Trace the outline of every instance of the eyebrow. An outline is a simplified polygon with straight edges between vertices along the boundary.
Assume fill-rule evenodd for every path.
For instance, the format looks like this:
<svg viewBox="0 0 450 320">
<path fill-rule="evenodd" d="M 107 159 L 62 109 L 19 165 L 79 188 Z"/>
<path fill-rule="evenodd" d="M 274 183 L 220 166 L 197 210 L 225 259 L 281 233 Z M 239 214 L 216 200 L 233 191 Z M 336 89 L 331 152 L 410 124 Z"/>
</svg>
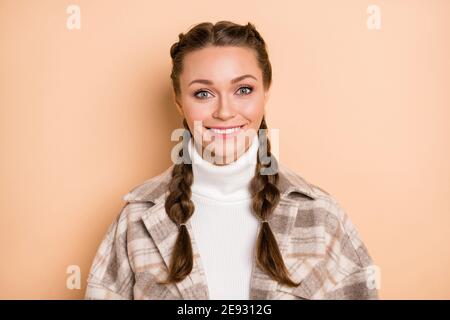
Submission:
<svg viewBox="0 0 450 320">
<path fill-rule="evenodd" d="M 240 81 L 244 79 L 249 77 L 254 79 L 257 80 L 257 78 L 252 75 L 248 74 L 246 74 L 241 76 L 240 76 L 231 80 L 230 83 L 232 84 Z M 192 81 L 191 81 L 188 86 L 192 85 L 194 83 L 200 83 L 210 85 L 211 85 L 214 83 L 210 80 L 204 79 L 197 79 Z"/>
</svg>

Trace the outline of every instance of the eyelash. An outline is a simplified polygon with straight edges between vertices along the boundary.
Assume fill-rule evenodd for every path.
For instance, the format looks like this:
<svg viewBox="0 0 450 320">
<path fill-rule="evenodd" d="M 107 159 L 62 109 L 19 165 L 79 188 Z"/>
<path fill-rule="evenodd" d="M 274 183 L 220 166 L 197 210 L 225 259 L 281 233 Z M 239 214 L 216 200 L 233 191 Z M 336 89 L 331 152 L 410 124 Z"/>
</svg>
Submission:
<svg viewBox="0 0 450 320">
<path fill-rule="evenodd" d="M 204 97 L 202 98 L 196 95 L 202 92 L 206 92 L 210 93 L 206 90 L 204 89 L 200 89 L 196 91 L 195 90 L 194 94 L 193 94 L 195 98 L 202 100 L 206 99 L 208 97 Z M 236 90 L 238 91 L 244 88 L 247 88 L 251 90 L 249 93 L 242 95 L 250 95 L 253 91 L 253 86 L 247 85 L 243 85 Z"/>
</svg>

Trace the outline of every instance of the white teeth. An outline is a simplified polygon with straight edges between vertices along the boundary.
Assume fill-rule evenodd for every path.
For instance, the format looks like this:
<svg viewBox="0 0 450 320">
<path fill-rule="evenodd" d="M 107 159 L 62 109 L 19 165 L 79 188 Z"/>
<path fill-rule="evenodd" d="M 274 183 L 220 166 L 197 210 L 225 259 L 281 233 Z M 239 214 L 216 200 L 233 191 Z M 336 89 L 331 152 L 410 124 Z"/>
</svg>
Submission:
<svg viewBox="0 0 450 320">
<path fill-rule="evenodd" d="M 239 130 L 241 128 L 239 127 L 233 127 L 235 128 L 221 129 L 211 128 L 209 129 L 215 133 L 220 134 L 230 134 L 234 132 Z"/>
</svg>

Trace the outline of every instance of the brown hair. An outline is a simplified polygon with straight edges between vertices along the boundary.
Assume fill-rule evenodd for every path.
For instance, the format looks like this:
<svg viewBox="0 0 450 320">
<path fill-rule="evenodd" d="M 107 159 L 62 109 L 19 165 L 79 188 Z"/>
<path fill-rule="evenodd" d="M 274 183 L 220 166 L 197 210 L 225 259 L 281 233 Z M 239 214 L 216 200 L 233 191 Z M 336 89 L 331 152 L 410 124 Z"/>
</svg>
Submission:
<svg viewBox="0 0 450 320">
<path fill-rule="evenodd" d="M 250 184 L 250 189 L 252 196 L 252 211 L 263 222 L 256 240 L 256 260 L 259 266 L 278 282 L 291 286 L 298 286 L 298 283 L 293 282 L 290 278 L 274 235 L 267 220 L 280 200 L 280 192 L 277 186 L 279 177 L 277 171 L 272 174 L 261 174 L 261 170 L 268 167 L 278 168 L 276 160 L 270 151 L 270 142 L 267 136 L 267 125 L 263 116 L 259 131 L 264 133 L 259 135 L 260 144 L 254 176 Z M 267 89 L 271 86 L 272 72 L 265 43 L 253 24 L 241 25 L 226 21 L 220 21 L 215 24 L 207 22 L 197 24 L 185 34 L 179 33 L 179 41 L 173 44 L 170 50 L 173 65 L 171 75 L 172 83 L 176 97 L 180 96 L 180 88 L 179 77 L 183 67 L 183 57 L 189 52 L 209 46 L 238 46 L 252 48 L 256 54 L 257 60 L 263 75 L 264 88 Z M 168 278 L 161 283 L 167 284 L 183 280 L 191 271 L 193 267 L 193 253 L 190 236 L 185 224 L 194 212 L 195 207 L 191 199 L 191 187 L 193 180 L 192 165 L 187 152 L 183 154 L 184 147 L 180 149 L 179 156 L 184 159 L 181 163 L 174 165 L 171 180 L 169 184 L 169 193 L 165 202 L 165 209 L 171 220 L 179 226 L 179 230 L 171 260 Z M 190 131 L 185 118 L 183 124 L 186 130 Z M 267 157 L 261 162 L 264 149 Z"/>
</svg>

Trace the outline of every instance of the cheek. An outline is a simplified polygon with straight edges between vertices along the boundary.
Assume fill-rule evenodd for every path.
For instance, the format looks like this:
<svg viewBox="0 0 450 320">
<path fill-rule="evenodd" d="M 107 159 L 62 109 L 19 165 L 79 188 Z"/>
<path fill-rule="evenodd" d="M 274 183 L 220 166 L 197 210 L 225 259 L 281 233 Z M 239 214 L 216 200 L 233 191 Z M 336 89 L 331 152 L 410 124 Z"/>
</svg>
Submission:
<svg viewBox="0 0 450 320">
<path fill-rule="evenodd" d="M 184 109 L 184 113 L 188 123 L 193 126 L 194 121 L 204 121 L 210 118 L 210 112 L 207 108 L 199 106 L 190 106 L 186 105 Z"/>
<path fill-rule="evenodd" d="M 248 119 L 253 122 L 255 121 L 259 121 L 262 117 L 264 113 L 264 104 L 263 99 L 256 99 L 242 104 L 239 109 L 242 116 Z"/>
</svg>

